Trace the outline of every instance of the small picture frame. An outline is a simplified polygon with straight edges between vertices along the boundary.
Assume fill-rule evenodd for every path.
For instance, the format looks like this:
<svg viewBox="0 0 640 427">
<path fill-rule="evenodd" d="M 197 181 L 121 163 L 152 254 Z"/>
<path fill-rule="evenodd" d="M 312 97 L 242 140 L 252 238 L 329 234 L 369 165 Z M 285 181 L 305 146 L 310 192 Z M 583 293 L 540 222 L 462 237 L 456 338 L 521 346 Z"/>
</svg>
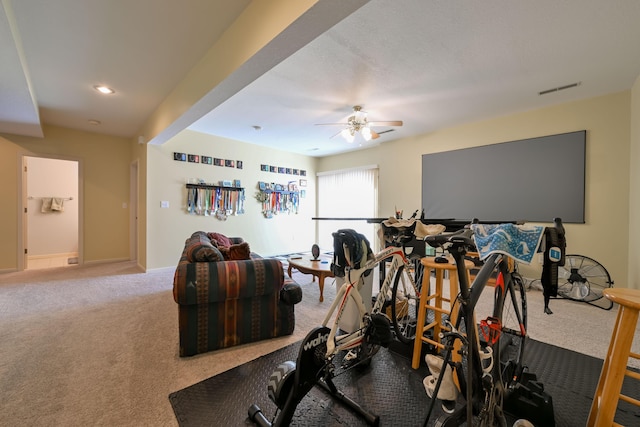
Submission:
<svg viewBox="0 0 640 427">
<path fill-rule="evenodd" d="M 233 183 L 234 187 L 239 188 L 241 187 L 241 181 L 237 179 L 233 181 Z"/>
<path fill-rule="evenodd" d="M 243 169 L 243 161 L 239 160 L 236 160 L 236 168 L 239 169 Z"/>
<path fill-rule="evenodd" d="M 198 163 L 200 162 L 199 155 L 188 154 L 188 162 L 194 163 Z"/>
<path fill-rule="evenodd" d="M 268 172 L 269 170 L 269 165 L 263 164 L 260 165 L 260 170 L 263 171 Z"/>
<path fill-rule="evenodd" d="M 293 175 L 299 175 L 299 170 L 297 169 L 293 169 L 292 171 Z"/>
<path fill-rule="evenodd" d="M 284 174 L 285 172 L 285 168 L 283 167 L 278 167 L 278 173 Z"/>
<path fill-rule="evenodd" d="M 306 196 L 306 190 L 302 189 L 304 190 L 300 190 L 300 198 L 305 198 Z"/>
<path fill-rule="evenodd" d="M 306 176 L 306 170 L 300 170 L 300 176 Z"/>
<path fill-rule="evenodd" d="M 299 182 L 299 186 L 302 187 L 307 187 L 307 180 L 305 179 L 300 179 Z"/>
<path fill-rule="evenodd" d="M 235 167 L 235 164 L 234 160 L 225 160 L 225 167 Z"/>
<path fill-rule="evenodd" d="M 286 174 L 292 174 L 292 168 L 286 168 L 285 171 Z"/>
<path fill-rule="evenodd" d="M 223 166 L 224 162 L 223 164 L 223 159 L 218 158 L 214 158 L 214 165 L 219 166 Z"/>
<path fill-rule="evenodd" d="M 275 166 L 269 166 L 269 171 L 275 173 L 277 172 L 277 167 Z"/>
<path fill-rule="evenodd" d="M 187 156 L 186 153 L 173 152 L 174 158 L 173 156 L 174 160 L 179 161 L 185 161 L 187 160 Z"/>
<path fill-rule="evenodd" d="M 259 189 L 262 191 L 266 190 L 267 188 L 267 184 L 264 182 L 259 182 L 258 185 L 259 185 Z"/>
<path fill-rule="evenodd" d="M 212 163 L 212 157 L 208 156 L 201 156 L 200 159 L 202 164 L 206 164 L 211 165 Z"/>
</svg>

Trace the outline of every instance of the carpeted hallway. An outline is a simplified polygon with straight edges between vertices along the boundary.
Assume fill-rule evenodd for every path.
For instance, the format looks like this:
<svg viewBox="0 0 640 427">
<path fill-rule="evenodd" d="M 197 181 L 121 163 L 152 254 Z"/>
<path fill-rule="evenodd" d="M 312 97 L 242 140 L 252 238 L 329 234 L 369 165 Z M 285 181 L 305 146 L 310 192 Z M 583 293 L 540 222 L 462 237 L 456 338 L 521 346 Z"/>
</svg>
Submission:
<svg viewBox="0 0 640 427">
<path fill-rule="evenodd" d="M 88 265 L 0 275 L 0 402 L 0 424 L 8 426 L 83 426 L 90 425 L 113 426 L 178 426 L 168 398 L 170 394 L 301 339 L 314 327 L 320 324 L 335 294 L 335 288 L 329 279 L 325 285 L 325 302 L 318 303 L 318 283 L 311 283 L 311 276 L 296 273 L 294 277 L 303 287 L 303 301 L 296 306 L 296 330 L 294 335 L 186 358 L 178 358 L 177 307 L 172 298 L 173 267 L 141 273 L 132 262 Z M 604 357 L 617 310 L 605 311 L 585 304 L 562 300 L 552 301 L 553 316 L 543 315 L 542 293 L 531 289 L 529 296 L 529 331 L 532 338 L 600 358 Z M 633 351 L 640 352 L 637 341 Z"/>
</svg>

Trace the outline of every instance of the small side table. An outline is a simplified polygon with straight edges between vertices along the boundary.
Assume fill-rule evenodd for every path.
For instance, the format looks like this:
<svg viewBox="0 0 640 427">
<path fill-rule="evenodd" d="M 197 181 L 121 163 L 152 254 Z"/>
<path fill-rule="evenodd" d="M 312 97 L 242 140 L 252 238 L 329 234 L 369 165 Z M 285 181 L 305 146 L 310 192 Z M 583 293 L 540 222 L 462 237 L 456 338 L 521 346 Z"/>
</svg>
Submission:
<svg viewBox="0 0 640 427">
<path fill-rule="evenodd" d="M 453 259 L 449 257 L 449 263 L 437 263 L 434 261 L 435 257 L 425 257 L 420 260 L 424 268 L 421 297 L 420 298 L 415 341 L 412 362 L 412 369 L 419 369 L 422 347 L 422 343 L 428 343 L 440 348 L 444 348 L 444 345 L 440 343 L 439 335 L 442 327 L 442 314 L 449 314 L 452 302 L 456 297 L 459 291 L 457 269 Z M 449 298 L 446 298 L 443 293 L 443 280 L 445 271 L 449 271 Z M 435 270 L 435 290 L 433 294 L 429 294 L 431 270 Z M 434 321 L 426 325 L 427 315 L 427 310 L 434 310 Z M 470 269 L 474 267 L 473 261 L 465 260 L 465 267 L 468 275 Z M 452 322 L 456 319 L 459 305 L 455 305 L 451 315 Z M 433 328 L 433 338 L 425 337 L 425 333 Z M 449 303 L 449 310 L 443 308 L 443 302 Z"/>
<path fill-rule="evenodd" d="M 321 257 L 316 260 L 314 260 L 308 257 L 302 257 L 300 258 L 288 258 L 288 274 L 291 278 L 292 268 L 294 268 L 304 274 L 311 274 L 313 277 L 312 281 L 315 281 L 315 277 L 318 278 L 320 294 L 319 301 L 323 303 L 324 297 L 323 299 L 324 282 L 325 278 L 335 277 L 330 268 L 331 263 L 331 259 L 327 257 Z"/>
</svg>

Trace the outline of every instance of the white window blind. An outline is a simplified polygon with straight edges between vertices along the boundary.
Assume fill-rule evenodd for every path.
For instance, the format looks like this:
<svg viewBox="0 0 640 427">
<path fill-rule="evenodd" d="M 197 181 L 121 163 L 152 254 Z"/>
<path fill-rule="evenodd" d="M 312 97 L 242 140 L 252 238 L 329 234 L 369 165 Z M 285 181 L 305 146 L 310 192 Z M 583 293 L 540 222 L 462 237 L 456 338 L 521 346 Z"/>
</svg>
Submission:
<svg viewBox="0 0 640 427">
<path fill-rule="evenodd" d="M 378 170 L 377 166 L 337 171 L 318 174 L 318 217 L 325 218 L 375 218 L 377 214 L 378 194 Z M 332 233 L 339 229 L 348 228 L 353 229 L 366 236 L 375 251 L 375 224 L 370 224 L 363 220 L 358 221 L 318 220 L 318 243 L 323 251 L 333 251 Z"/>
</svg>

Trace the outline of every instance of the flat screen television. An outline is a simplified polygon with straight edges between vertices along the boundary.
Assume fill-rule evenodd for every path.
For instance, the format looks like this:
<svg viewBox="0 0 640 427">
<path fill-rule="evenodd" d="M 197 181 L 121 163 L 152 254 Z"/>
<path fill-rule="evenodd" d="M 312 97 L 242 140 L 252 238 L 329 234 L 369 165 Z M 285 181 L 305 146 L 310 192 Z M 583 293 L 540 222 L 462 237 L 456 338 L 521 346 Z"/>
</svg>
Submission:
<svg viewBox="0 0 640 427">
<path fill-rule="evenodd" d="M 523 220 L 529 222 L 552 222 L 557 216 L 565 223 L 585 223 L 585 168 L 586 130 L 575 132 L 422 155 L 422 205 L 426 219 L 436 219 L 466 221 L 477 218 L 483 222 L 510 222 Z"/>
</svg>

